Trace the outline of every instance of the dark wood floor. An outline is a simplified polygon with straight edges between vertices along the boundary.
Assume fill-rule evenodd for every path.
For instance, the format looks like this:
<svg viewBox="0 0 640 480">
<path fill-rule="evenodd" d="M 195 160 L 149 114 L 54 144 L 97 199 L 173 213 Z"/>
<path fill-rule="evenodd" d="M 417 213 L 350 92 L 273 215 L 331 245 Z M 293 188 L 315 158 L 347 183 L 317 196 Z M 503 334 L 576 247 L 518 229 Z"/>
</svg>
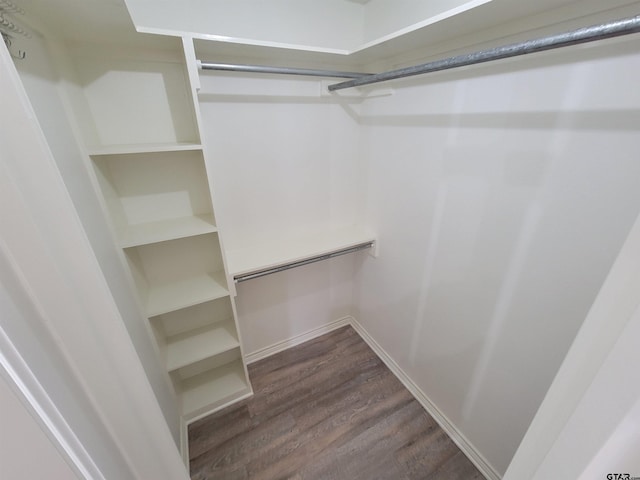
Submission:
<svg viewBox="0 0 640 480">
<path fill-rule="evenodd" d="M 351 327 L 344 327 L 328 334 L 250 365 L 249 370 L 255 395 L 249 399 L 196 422 L 189 427 L 189 445 L 191 476 L 194 480 L 241 479 L 350 480 L 479 479 L 483 477 Z"/>
</svg>

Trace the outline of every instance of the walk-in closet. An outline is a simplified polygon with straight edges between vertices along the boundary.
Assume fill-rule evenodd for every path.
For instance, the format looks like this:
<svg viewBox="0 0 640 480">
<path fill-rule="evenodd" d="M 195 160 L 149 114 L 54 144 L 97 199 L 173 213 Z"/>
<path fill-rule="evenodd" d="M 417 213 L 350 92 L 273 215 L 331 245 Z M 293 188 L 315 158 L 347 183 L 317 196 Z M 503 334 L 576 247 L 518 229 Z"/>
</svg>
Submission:
<svg viewBox="0 0 640 480">
<path fill-rule="evenodd" d="M 633 448 L 640 439 L 639 329 L 640 312 L 640 2 L 625 0 L 438 0 L 236 0 L 0 0 L 0 346 L 4 425 L 0 430 L 0 478 L 45 478 L 49 467 L 67 479 L 172 480 L 195 478 L 440 478 L 480 478 L 509 480 L 603 478 L 618 471 L 640 476 L 640 464 Z M 231 470 L 231 455 L 206 465 L 198 452 L 209 449 L 202 423 L 216 414 L 216 442 L 229 442 L 239 425 L 233 407 L 243 406 L 253 426 L 272 420 L 258 400 L 282 414 L 273 435 L 297 459 L 272 477 L 256 443 L 241 444 Z M 314 409 L 328 408 L 339 380 L 359 378 L 351 412 L 322 419 L 340 426 L 369 411 L 390 428 L 363 443 L 355 433 L 294 439 L 296 421 L 314 430 Z M 414 441 L 388 432 L 408 432 L 408 410 L 427 419 L 420 432 L 438 433 L 464 467 L 434 466 L 441 476 L 428 476 L 422 453 L 405 448 Z M 28 462 L 17 453 L 16 441 L 46 451 L 45 460 Z M 358 452 L 371 454 L 367 470 L 348 462 Z M 403 409 L 397 426 L 384 413 L 391 403 Z M 303 468 L 301 451 L 318 461 Z M 398 448 L 392 461 L 382 460 L 393 444 Z"/>
</svg>

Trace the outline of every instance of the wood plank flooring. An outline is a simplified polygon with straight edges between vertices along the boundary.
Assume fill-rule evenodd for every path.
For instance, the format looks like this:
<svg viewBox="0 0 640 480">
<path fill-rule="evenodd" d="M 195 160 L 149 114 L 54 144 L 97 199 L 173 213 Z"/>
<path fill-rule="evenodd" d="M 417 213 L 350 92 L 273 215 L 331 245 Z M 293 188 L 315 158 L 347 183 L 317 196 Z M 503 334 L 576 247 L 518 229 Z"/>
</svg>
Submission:
<svg viewBox="0 0 640 480">
<path fill-rule="evenodd" d="M 253 397 L 196 422 L 189 426 L 189 446 L 191 478 L 195 480 L 274 480 L 278 479 L 309 480 L 432 480 L 483 479 L 481 474 L 402 385 L 352 328 L 347 326 L 250 365 L 249 370 L 255 393 Z"/>
</svg>

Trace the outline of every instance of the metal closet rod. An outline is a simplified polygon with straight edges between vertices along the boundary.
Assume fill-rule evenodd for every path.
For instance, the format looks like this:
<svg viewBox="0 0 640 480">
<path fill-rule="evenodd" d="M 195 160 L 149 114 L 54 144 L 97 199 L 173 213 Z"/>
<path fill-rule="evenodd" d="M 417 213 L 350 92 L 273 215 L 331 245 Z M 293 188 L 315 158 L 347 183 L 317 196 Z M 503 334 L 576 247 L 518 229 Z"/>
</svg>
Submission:
<svg viewBox="0 0 640 480">
<path fill-rule="evenodd" d="M 375 244 L 372 240 L 355 246 L 320 255 L 307 258 L 308 259 L 288 263 L 275 267 L 251 273 L 235 275 L 233 280 L 237 283 L 253 279 L 291 269 L 336 257 L 370 248 Z"/>
<path fill-rule="evenodd" d="M 354 79 L 371 75 L 364 73 L 350 72 L 315 69 L 309 69 L 286 67 L 279 67 L 255 65 L 233 64 L 213 63 L 199 62 L 199 67 L 204 70 L 232 71 L 239 72 L 278 74 L 298 75 L 309 76 L 344 78 L 350 78 Z"/>
<path fill-rule="evenodd" d="M 331 85 L 327 88 L 331 91 L 377 83 L 385 81 L 434 72 L 528 54 L 594 41 L 640 32 L 640 15 L 621 19 L 602 24 L 590 26 L 567 32 L 489 49 L 447 58 L 418 65 L 385 72 Z"/>
<path fill-rule="evenodd" d="M 412 76 L 419 75 L 523 55 L 625 35 L 636 33 L 640 32 L 640 15 L 617 20 L 602 24 L 590 26 L 567 32 L 540 38 L 451 57 L 423 64 L 375 74 L 326 70 L 254 65 L 244 65 L 198 62 L 199 67 L 204 70 L 217 70 L 243 72 L 347 78 L 351 80 L 328 86 L 329 91 L 335 91 L 348 88 L 367 85 Z"/>
</svg>

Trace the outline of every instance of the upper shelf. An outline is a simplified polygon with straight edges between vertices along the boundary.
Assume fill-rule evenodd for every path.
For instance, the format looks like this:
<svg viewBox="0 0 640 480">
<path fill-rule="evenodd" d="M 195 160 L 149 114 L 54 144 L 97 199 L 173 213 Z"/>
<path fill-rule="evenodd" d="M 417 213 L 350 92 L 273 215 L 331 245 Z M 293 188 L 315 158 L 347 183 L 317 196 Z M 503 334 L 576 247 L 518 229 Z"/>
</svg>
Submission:
<svg viewBox="0 0 640 480">
<path fill-rule="evenodd" d="M 75 82 L 78 87 L 70 91 L 70 104 L 78 120 L 78 126 L 90 154 L 97 155 L 129 153 L 162 152 L 199 149 L 199 136 L 191 94 L 191 88 L 186 77 L 184 62 L 171 56 L 167 58 L 144 51 L 132 51 L 128 49 L 123 52 L 98 50 L 92 55 L 82 52 L 73 57 L 76 74 Z"/>
<path fill-rule="evenodd" d="M 210 2 L 205 6 L 200 2 L 188 1 L 171 8 L 179 9 L 178 15 L 168 11 L 159 12 L 143 0 L 128 0 L 138 31 L 167 35 L 181 35 L 195 39 L 197 57 L 203 61 L 230 61 L 243 57 L 262 60 L 284 66 L 349 68 L 361 70 L 380 69 L 380 61 L 395 66 L 460 50 L 477 49 L 477 44 L 492 45 L 504 43 L 504 38 L 523 36 L 522 41 L 532 37 L 533 30 L 545 28 L 546 34 L 568 30 L 564 22 L 577 22 L 578 27 L 597 22 L 609 16 L 612 9 L 629 7 L 630 0 L 611 0 L 607 2 L 577 2 L 573 0 L 447 0 L 439 2 L 418 2 L 407 0 L 392 2 L 370 2 L 360 5 L 355 2 L 318 2 L 312 6 L 286 6 L 286 14 L 278 15 L 278 6 L 261 7 L 264 2 L 256 1 L 256 9 L 221 8 L 219 2 Z M 259 16 L 259 21 L 247 22 L 251 15 Z M 185 15 L 184 11 L 189 9 L 201 15 Z M 203 11 L 216 11 L 217 15 L 202 15 Z M 318 9 L 315 16 L 308 8 Z"/>
<path fill-rule="evenodd" d="M 327 254 L 359 245 L 365 243 L 375 241 L 375 236 L 369 231 L 360 227 L 351 227 L 338 230 L 323 232 L 316 235 L 292 239 L 291 238 L 280 241 L 243 249 L 227 251 L 227 266 L 231 277 L 249 274 Z"/>
</svg>

